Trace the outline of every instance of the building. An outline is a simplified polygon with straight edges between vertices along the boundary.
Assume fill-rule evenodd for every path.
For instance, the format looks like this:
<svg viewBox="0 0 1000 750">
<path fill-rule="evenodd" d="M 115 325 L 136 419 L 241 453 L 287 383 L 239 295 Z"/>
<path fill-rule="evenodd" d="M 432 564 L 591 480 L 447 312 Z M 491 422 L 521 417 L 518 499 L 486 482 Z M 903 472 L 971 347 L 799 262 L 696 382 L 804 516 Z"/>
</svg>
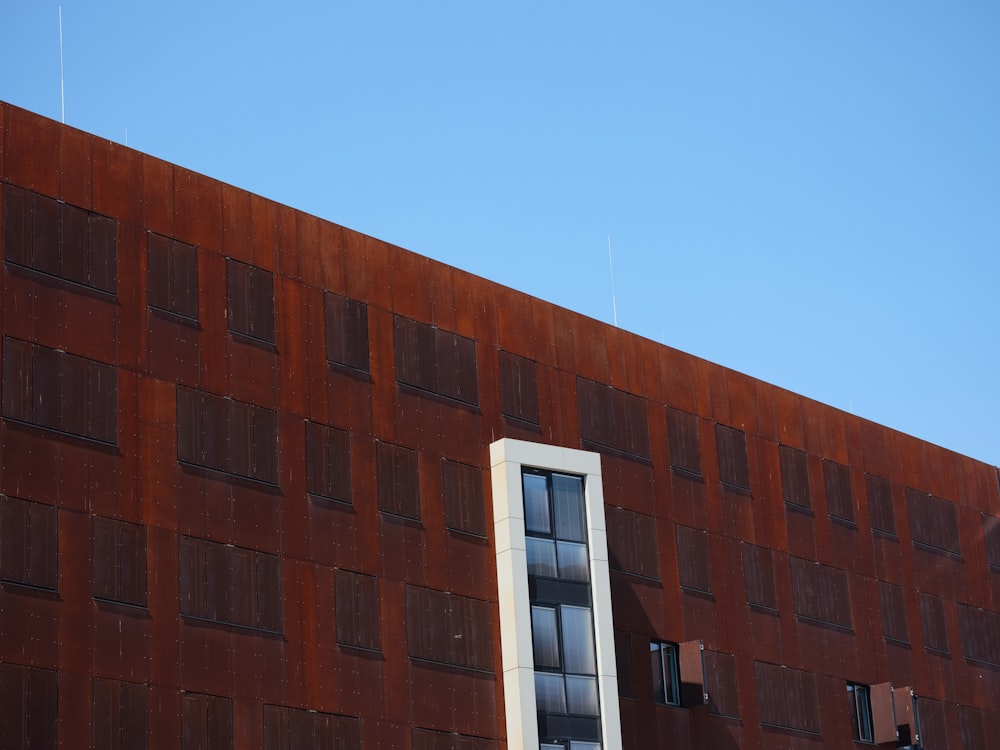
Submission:
<svg viewBox="0 0 1000 750">
<path fill-rule="evenodd" d="M 0 105 L 2 233 L 0 493 L 0 748 L 395 748 L 418 750 L 849 747 L 853 741 L 938 748 L 981 748 L 1000 731 L 1000 482 L 997 469 L 9 105 Z"/>
</svg>

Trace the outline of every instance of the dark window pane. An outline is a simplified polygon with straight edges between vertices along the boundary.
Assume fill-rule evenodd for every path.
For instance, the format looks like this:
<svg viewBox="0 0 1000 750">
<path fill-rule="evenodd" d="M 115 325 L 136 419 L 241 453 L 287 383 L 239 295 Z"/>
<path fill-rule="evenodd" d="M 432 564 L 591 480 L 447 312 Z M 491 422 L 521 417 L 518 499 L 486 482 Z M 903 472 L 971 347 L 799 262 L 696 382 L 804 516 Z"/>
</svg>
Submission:
<svg viewBox="0 0 1000 750">
<path fill-rule="evenodd" d="M 555 609 L 546 607 L 532 606 L 531 610 L 534 663 L 536 667 L 561 668 L 557 617 Z"/>
<path fill-rule="evenodd" d="M 679 683 L 679 676 L 676 645 L 667 643 L 651 642 L 650 647 L 651 666 L 653 681 L 653 694 L 655 702 L 668 705 L 678 705 L 680 700 Z"/>
<path fill-rule="evenodd" d="M 586 531 L 584 519 L 583 488 L 583 481 L 581 477 L 575 477 L 557 474 L 553 474 L 551 478 L 555 521 L 555 534 L 557 538 L 566 540 L 582 542 L 586 542 Z"/>
<path fill-rule="evenodd" d="M 597 682 L 595 677 L 586 677 L 566 675 L 565 680 L 567 707 L 567 712 L 576 715 L 599 716 Z"/>
<path fill-rule="evenodd" d="M 539 712 L 565 714 L 567 709 L 563 674 L 535 672 L 535 684 L 537 708 Z"/>
<path fill-rule="evenodd" d="M 558 577 L 565 580 L 589 581 L 589 563 L 586 545 L 580 543 L 557 541 L 556 545 L 558 568 Z"/>
<path fill-rule="evenodd" d="M 542 539 L 534 537 L 526 537 L 527 569 L 529 575 L 554 578 L 558 576 L 556 560 L 555 542 L 550 539 Z"/>
<path fill-rule="evenodd" d="M 589 608 L 561 605 L 560 612 L 564 669 L 566 673 L 596 675 L 596 662 L 592 614 Z"/>
<path fill-rule="evenodd" d="M 547 478 L 542 475 L 523 473 L 523 484 L 525 508 L 525 522 L 527 531 L 532 532 L 548 534 L 552 532 Z"/>
</svg>

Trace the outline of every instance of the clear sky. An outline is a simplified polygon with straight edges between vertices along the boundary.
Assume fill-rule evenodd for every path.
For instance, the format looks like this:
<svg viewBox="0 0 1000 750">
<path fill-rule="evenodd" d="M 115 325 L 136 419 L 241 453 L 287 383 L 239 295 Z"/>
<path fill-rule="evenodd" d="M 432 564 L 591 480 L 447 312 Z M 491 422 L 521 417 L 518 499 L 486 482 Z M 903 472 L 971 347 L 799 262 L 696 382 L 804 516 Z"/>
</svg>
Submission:
<svg viewBox="0 0 1000 750">
<path fill-rule="evenodd" d="M 127 145 L 605 321 L 613 319 L 608 243 L 611 236 L 619 326 L 993 464 L 1000 464 L 1000 302 L 1000 4 L 993 0 L 808 0 L 756 2 L 593 2 L 586 0 L 275 2 L 62 0 L 66 123 Z M 0 99 L 56 119 L 61 117 L 58 2 L 0 0 Z"/>
</svg>

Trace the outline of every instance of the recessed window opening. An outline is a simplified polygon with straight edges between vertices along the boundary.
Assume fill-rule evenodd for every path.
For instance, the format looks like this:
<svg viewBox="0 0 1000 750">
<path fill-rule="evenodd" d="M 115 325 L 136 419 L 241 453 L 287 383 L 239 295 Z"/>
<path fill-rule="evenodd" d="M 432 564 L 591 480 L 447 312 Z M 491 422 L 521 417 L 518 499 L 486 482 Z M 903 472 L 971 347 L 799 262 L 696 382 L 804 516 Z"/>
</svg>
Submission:
<svg viewBox="0 0 1000 750">
<path fill-rule="evenodd" d="M 651 666 L 652 670 L 654 700 L 657 704 L 680 706 L 680 680 L 678 658 L 678 648 L 676 644 L 664 642 L 650 642 L 650 648 Z"/>
<path fill-rule="evenodd" d="M 867 685 L 852 683 L 848 683 L 847 687 L 852 717 L 853 736 L 855 740 L 865 742 L 874 742 L 874 726 L 872 716 L 870 689 Z"/>
</svg>

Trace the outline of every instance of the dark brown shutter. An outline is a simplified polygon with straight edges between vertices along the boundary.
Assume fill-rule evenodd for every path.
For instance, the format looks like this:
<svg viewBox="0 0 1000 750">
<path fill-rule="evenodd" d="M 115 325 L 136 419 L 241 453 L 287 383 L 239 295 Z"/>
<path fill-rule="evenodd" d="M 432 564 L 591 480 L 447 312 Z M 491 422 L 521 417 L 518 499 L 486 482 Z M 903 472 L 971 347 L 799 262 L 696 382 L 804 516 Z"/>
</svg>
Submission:
<svg viewBox="0 0 1000 750">
<path fill-rule="evenodd" d="M 895 535 L 896 531 L 890 481 L 873 475 L 866 475 L 866 485 L 872 528 L 885 533 Z"/>
<path fill-rule="evenodd" d="M 956 508 L 954 504 L 944 499 L 908 487 L 906 492 L 912 538 L 916 545 L 938 551 L 943 551 L 960 556 L 961 551 L 958 533 Z"/>
<path fill-rule="evenodd" d="M 768 548 L 743 543 L 741 546 L 746 585 L 747 601 L 751 604 L 775 610 L 778 606 L 772 556 L 772 551 Z"/>
<path fill-rule="evenodd" d="M 818 695 L 814 674 L 777 665 L 755 662 L 755 672 L 759 719 L 761 724 L 795 729 L 819 734 L 820 730 L 820 717 Z"/>
<path fill-rule="evenodd" d="M 720 475 L 720 479 L 724 485 L 741 490 L 750 490 L 750 483 L 746 439 L 744 432 L 734 428 L 716 423 L 715 428 Z"/>
<path fill-rule="evenodd" d="M 500 368 L 500 378 L 503 415 L 534 425 L 539 425 L 539 414 L 536 367 L 535 361 L 501 350 L 499 354 Z"/>
<path fill-rule="evenodd" d="M 273 344 L 275 340 L 274 290 L 273 273 L 257 267 L 250 267 L 250 309 L 249 334 L 255 338 Z"/>
<path fill-rule="evenodd" d="M 443 459 L 442 464 L 444 504 L 446 524 L 449 528 L 481 536 L 486 536 L 485 506 L 482 471 L 477 467 Z"/>
<path fill-rule="evenodd" d="M 848 467 L 830 460 L 823 460 L 823 467 L 828 513 L 832 517 L 853 522 L 855 518 L 855 514 L 852 491 L 850 481 L 850 471 Z"/>
<path fill-rule="evenodd" d="M 617 507 L 606 507 L 607 542 L 611 568 L 652 579 L 659 579 L 659 565 L 655 518 Z"/>
<path fill-rule="evenodd" d="M 960 603 L 958 607 L 959 623 L 963 652 L 966 659 L 995 666 L 1000 666 L 1000 614 Z"/>
<path fill-rule="evenodd" d="M 32 411 L 32 396 L 33 386 L 32 373 L 33 349 L 30 343 L 16 339 L 4 337 L 2 341 L 2 380 L 3 416 L 22 422 L 33 422 Z"/>
<path fill-rule="evenodd" d="M 735 655 L 706 650 L 704 654 L 705 672 L 705 688 L 708 695 L 709 712 L 722 716 L 736 718 L 740 717 L 736 670 Z"/>
<path fill-rule="evenodd" d="M 412 731 L 412 750 L 497 750 L 498 745 L 497 740 L 418 728 L 414 727 Z"/>
<path fill-rule="evenodd" d="M 256 627 L 274 632 L 283 632 L 283 596 L 281 560 L 279 556 L 260 552 L 256 552 L 256 588 L 255 619 L 248 623 Z"/>
<path fill-rule="evenodd" d="M 250 266 L 231 259 L 227 259 L 228 326 L 230 331 L 249 335 L 251 326 L 250 303 Z"/>
<path fill-rule="evenodd" d="M 808 458 L 806 453 L 788 446 L 779 445 L 779 453 L 783 498 L 786 503 L 811 509 L 811 500 L 808 476 Z"/>
<path fill-rule="evenodd" d="M 35 193 L 33 211 L 33 250 L 32 267 L 40 271 L 56 276 L 61 276 L 61 266 L 59 249 L 60 221 L 61 212 L 58 201 Z"/>
<path fill-rule="evenodd" d="M 31 266 L 33 255 L 33 194 L 26 190 L 4 182 L 3 188 L 4 248 L 4 257 L 7 261 L 23 266 Z"/>
<path fill-rule="evenodd" d="M 994 571 L 1000 572 L 1000 518 L 987 514 L 982 515 L 983 534 L 988 565 Z"/>
<path fill-rule="evenodd" d="M 373 576 L 337 569 L 335 577 L 335 588 L 337 639 L 338 643 L 377 651 L 381 650 L 381 637 L 380 608 L 378 579 Z"/>
<path fill-rule="evenodd" d="M 350 435 L 345 431 L 314 422 L 308 421 L 304 424 L 306 428 L 306 460 L 307 488 L 309 493 L 315 495 L 344 502 L 351 502 L 351 468 Z"/>
<path fill-rule="evenodd" d="M 577 381 L 577 397 L 581 436 L 586 444 L 608 448 L 647 460 L 650 455 L 645 399 L 578 376 Z"/>
<path fill-rule="evenodd" d="M 925 648 L 946 654 L 950 651 L 948 642 L 944 603 L 941 598 L 931 594 L 919 593 L 918 597 Z"/>
<path fill-rule="evenodd" d="M 797 558 L 791 558 L 791 566 L 794 606 L 796 614 L 800 617 L 830 624 L 848 629 L 852 628 L 852 619 L 847 572 L 845 571 Z"/>
<path fill-rule="evenodd" d="M 252 426 L 252 447 L 253 463 L 249 477 L 272 484 L 279 484 L 277 417 L 275 410 L 254 406 L 251 408 Z"/>
<path fill-rule="evenodd" d="M 711 573 L 709 551 L 708 536 L 706 531 L 679 525 L 676 528 L 676 535 L 679 579 L 681 587 L 705 593 L 711 593 Z"/>
<path fill-rule="evenodd" d="M 96 214 L 91 213 L 89 217 L 89 285 L 97 289 L 113 294 L 116 290 L 116 251 L 117 247 L 116 224 L 114 219 Z"/>
<path fill-rule="evenodd" d="M 488 602 L 445 592 L 409 585 L 406 589 L 406 615 L 408 648 L 411 657 L 468 668 L 489 671 L 493 669 L 492 627 Z"/>
<path fill-rule="evenodd" d="M 93 689 L 93 724 L 94 750 L 129 750 L 134 747 L 138 750 L 148 747 L 148 708 L 147 687 L 144 685 L 99 678 L 95 678 Z"/>
<path fill-rule="evenodd" d="M 892 683 L 885 683 L 871 685 L 869 694 L 871 703 L 874 740 L 876 744 L 894 743 L 897 737 L 896 711 L 895 713 Z"/>
<path fill-rule="evenodd" d="M 920 747 L 929 750 L 933 750 L 937 748 L 945 748 L 949 747 L 945 715 L 944 704 L 940 701 L 927 698 L 920 696 L 917 700 L 918 723 L 920 738 Z"/>
<path fill-rule="evenodd" d="M 60 204 L 61 214 L 61 243 L 60 252 L 62 277 L 80 284 L 89 285 L 89 260 L 90 242 L 89 221 L 88 212 L 69 204 Z"/>
<path fill-rule="evenodd" d="M 982 711 L 976 707 L 958 706 L 960 733 L 963 748 L 987 748 L 986 735 L 983 723 Z"/>
<path fill-rule="evenodd" d="M 419 491 L 418 458 L 415 450 L 388 443 L 378 442 L 376 450 L 379 505 L 380 509 L 385 512 L 416 520 L 420 519 L 421 513 Z"/>
<path fill-rule="evenodd" d="M 696 415 L 680 411 L 669 407 L 667 413 L 669 446 L 671 457 L 671 467 L 699 476 L 701 475 L 701 468 L 698 419 Z"/>
<path fill-rule="evenodd" d="M 0 495 L 0 579 L 55 591 L 58 586 L 57 508 L 52 506 L 16 498 Z"/>
<path fill-rule="evenodd" d="M 878 581 L 878 588 L 880 607 L 882 619 L 883 631 L 885 638 L 896 642 L 909 644 L 909 640 L 903 587 L 894 584 Z"/>
</svg>

